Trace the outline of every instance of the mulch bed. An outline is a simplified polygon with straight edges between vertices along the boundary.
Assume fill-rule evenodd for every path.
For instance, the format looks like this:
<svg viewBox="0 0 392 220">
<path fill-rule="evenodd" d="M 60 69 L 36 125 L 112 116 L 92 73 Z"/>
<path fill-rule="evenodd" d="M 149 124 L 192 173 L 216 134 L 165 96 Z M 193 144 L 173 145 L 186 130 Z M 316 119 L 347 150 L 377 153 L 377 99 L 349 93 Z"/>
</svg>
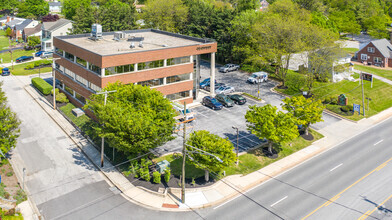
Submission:
<svg viewBox="0 0 392 220">
<path fill-rule="evenodd" d="M 51 95 L 42 96 L 51 104 L 53 104 L 53 95 L 50 94 Z M 63 106 L 67 105 L 67 103 L 64 103 L 56 102 L 56 107 L 59 108 Z"/>
<path fill-rule="evenodd" d="M 181 188 L 181 185 L 179 184 L 181 181 L 179 177 L 172 175 L 171 176 L 169 183 L 166 183 L 164 179 L 164 175 L 162 175 L 161 182 L 160 184 L 153 183 L 153 178 L 151 178 L 150 182 L 144 181 L 146 180 L 135 178 L 132 174 L 127 177 L 126 177 L 133 185 L 137 186 L 141 186 L 152 191 L 158 192 L 159 188 L 169 188 L 167 187 L 176 188 Z M 199 178 L 195 179 L 195 185 L 191 185 L 192 179 L 186 179 L 185 182 L 185 187 L 188 188 L 193 188 L 209 186 L 215 183 L 216 181 L 214 180 L 212 175 L 210 173 L 210 181 L 208 182 L 205 181 L 204 176 Z"/>
<path fill-rule="evenodd" d="M 307 136 L 305 133 L 305 132 L 302 134 L 300 134 L 301 137 L 308 141 L 310 141 L 314 140 L 314 136 L 310 133 L 309 132 Z"/>
<path fill-rule="evenodd" d="M 272 148 L 272 154 L 269 152 L 268 147 L 263 147 L 262 150 L 263 154 L 267 157 L 272 159 L 276 159 L 278 156 L 278 151 L 277 153 L 276 149 Z"/>
</svg>

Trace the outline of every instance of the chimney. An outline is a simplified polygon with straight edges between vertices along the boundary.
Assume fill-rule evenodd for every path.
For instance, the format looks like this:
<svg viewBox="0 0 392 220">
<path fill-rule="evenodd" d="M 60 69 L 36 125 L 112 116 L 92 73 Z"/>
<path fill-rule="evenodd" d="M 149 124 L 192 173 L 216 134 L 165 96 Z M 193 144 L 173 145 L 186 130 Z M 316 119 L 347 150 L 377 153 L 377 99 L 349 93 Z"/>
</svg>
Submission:
<svg viewBox="0 0 392 220">
<path fill-rule="evenodd" d="M 11 17 L 7 16 L 7 22 L 6 20 L 7 23 L 10 22 L 10 18 Z"/>
<path fill-rule="evenodd" d="M 14 20 L 14 17 L 12 17 L 11 20 Z"/>
</svg>

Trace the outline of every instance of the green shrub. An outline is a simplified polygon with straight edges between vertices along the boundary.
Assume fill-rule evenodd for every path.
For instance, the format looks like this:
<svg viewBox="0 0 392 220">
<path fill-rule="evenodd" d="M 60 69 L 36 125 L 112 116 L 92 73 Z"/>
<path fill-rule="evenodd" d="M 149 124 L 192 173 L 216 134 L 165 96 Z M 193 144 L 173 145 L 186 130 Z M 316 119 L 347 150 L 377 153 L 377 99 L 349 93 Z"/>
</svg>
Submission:
<svg viewBox="0 0 392 220">
<path fill-rule="evenodd" d="M 337 98 L 331 98 L 331 104 L 337 105 L 337 100 L 338 102 Z"/>
<path fill-rule="evenodd" d="M 323 102 L 325 104 L 329 104 L 331 101 L 331 99 L 329 98 L 325 98 Z"/>
<path fill-rule="evenodd" d="M 62 103 L 68 103 L 69 101 L 67 97 L 64 93 L 58 93 L 60 94 L 56 95 L 56 101 Z"/>
<path fill-rule="evenodd" d="M 59 94 L 59 89 L 57 87 L 55 90 L 56 95 Z M 50 93 L 51 93 L 52 96 L 53 94 L 53 88 Z"/>
<path fill-rule="evenodd" d="M 51 91 L 54 88 L 51 85 L 41 78 L 37 77 L 32 79 L 32 84 L 40 91 L 45 95 L 49 95 Z"/>
<path fill-rule="evenodd" d="M 161 182 L 161 175 L 158 171 L 154 171 L 156 172 L 153 172 L 153 182 L 157 184 L 160 184 Z"/>
<path fill-rule="evenodd" d="M 346 106 L 342 106 L 341 109 L 342 112 L 348 112 L 349 110 L 350 109 Z"/>
<path fill-rule="evenodd" d="M 170 180 L 171 175 L 171 171 L 168 167 L 166 170 L 165 168 L 164 175 L 164 179 L 167 184 Z"/>
<path fill-rule="evenodd" d="M 8 177 L 14 176 L 13 175 L 13 173 L 11 172 L 9 172 L 5 175 Z"/>
<path fill-rule="evenodd" d="M 18 204 L 22 202 L 27 200 L 27 196 L 23 190 L 21 189 L 19 189 L 16 194 L 16 195 L 12 197 L 16 200 L 18 201 L 16 203 Z"/>
<path fill-rule="evenodd" d="M 26 65 L 25 69 L 27 70 L 32 69 L 34 68 L 34 64 L 33 63 L 29 63 L 31 64 Z"/>
<path fill-rule="evenodd" d="M 145 179 L 143 180 L 150 181 L 151 179 L 151 178 L 148 167 L 143 167 L 145 168 L 140 168 L 139 170 L 139 174 L 140 178 Z"/>
</svg>

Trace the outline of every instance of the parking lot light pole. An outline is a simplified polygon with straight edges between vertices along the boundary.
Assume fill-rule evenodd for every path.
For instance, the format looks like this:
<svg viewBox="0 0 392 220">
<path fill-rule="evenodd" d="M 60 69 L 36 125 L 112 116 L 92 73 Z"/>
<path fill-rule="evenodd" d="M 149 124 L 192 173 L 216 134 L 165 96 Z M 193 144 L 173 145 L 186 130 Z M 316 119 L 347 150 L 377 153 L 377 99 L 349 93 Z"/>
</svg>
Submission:
<svg viewBox="0 0 392 220">
<path fill-rule="evenodd" d="M 56 82 L 55 73 L 55 61 L 60 59 L 62 58 L 53 58 L 52 70 L 53 78 L 53 109 L 56 110 L 56 101 L 55 86 Z"/>
<path fill-rule="evenodd" d="M 236 165 L 240 164 L 239 163 L 239 131 L 238 127 L 234 126 L 231 127 L 237 131 L 237 136 L 236 151 L 236 158 L 237 156 Z"/>
</svg>

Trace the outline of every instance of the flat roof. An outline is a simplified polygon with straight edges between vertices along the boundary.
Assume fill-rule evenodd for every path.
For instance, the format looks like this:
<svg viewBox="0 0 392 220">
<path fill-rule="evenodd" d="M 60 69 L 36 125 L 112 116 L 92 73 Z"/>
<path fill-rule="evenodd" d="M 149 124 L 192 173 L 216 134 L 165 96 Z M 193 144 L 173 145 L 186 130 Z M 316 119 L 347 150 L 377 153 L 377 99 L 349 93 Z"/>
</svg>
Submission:
<svg viewBox="0 0 392 220">
<path fill-rule="evenodd" d="M 85 34 L 62 36 L 58 36 L 54 37 L 63 41 L 102 56 L 121 54 L 148 51 L 162 49 L 181 47 L 187 46 L 200 45 L 216 42 L 210 39 L 204 39 L 177 34 L 153 29 L 144 29 L 142 30 L 120 31 L 125 33 L 125 38 L 118 40 L 114 39 L 114 32 L 104 32 L 101 40 L 94 40 L 91 38 L 91 34 Z M 139 42 L 142 37 L 143 39 L 143 47 L 139 47 Z M 132 41 L 135 47 L 134 48 L 130 48 Z"/>
</svg>

